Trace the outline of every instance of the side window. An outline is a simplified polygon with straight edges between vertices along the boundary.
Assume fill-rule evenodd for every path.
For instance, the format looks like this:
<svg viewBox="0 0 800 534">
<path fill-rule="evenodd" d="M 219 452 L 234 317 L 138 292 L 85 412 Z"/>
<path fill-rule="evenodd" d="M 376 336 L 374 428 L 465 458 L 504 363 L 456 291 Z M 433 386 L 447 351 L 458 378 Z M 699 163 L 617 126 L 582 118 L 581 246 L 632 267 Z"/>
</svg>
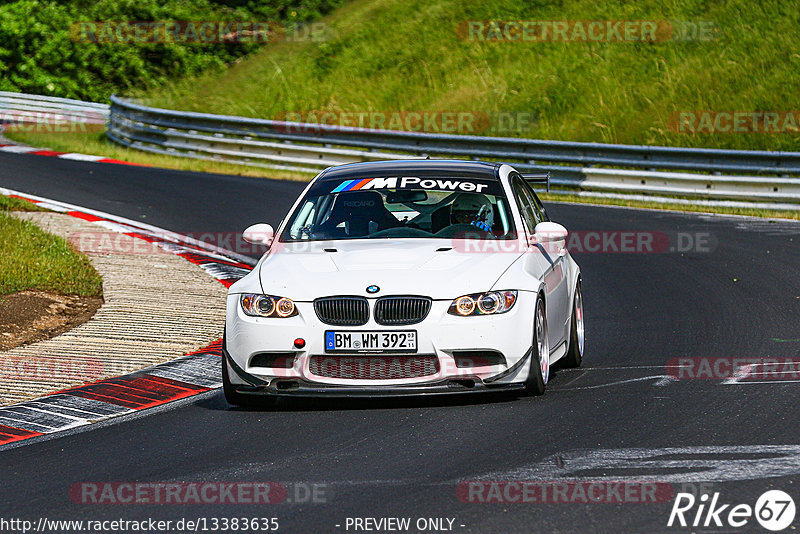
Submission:
<svg viewBox="0 0 800 534">
<path fill-rule="evenodd" d="M 532 200 L 532 205 L 535 212 L 537 216 L 537 219 L 541 222 L 549 221 L 550 220 L 541 201 L 536 194 L 531 185 L 527 182 L 525 182 L 525 186 L 529 194 L 529 196 Z"/>
<path fill-rule="evenodd" d="M 532 201 L 529 196 L 523 179 L 517 175 L 512 178 L 511 186 L 519 209 L 529 234 L 533 235 L 535 227 L 538 222 L 535 212 L 532 208 Z"/>
<path fill-rule="evenodd" d="M 315 210 L 314 209 L 314 202 L 306 202 L 299 210 L 298 215 L 289 230 L 288 234 L 293 239 L 302 238 L 300 230 L 305 226 L 313 222 Z"/>
</svg>

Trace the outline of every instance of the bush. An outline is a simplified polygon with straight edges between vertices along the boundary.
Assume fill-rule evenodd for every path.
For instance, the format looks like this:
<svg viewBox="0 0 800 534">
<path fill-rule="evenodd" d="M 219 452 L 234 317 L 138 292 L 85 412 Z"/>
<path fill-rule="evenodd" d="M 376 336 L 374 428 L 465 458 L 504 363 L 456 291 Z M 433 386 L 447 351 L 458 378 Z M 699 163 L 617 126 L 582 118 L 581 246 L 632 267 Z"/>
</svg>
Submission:
<svg viewBox="0 0 800 534">
<path fill-rule="evenodd" d="M 93 101 L 106 101 L 111 94 L 134 88 L 141 89 L 154 88 L 188 75 L 222 67 L 255 50 L 260 45 L 253 43 L 181 44 L 177 43 L 104 43 L 78 42 L 70 32 L 71 25 L 80 22 L 109 21 L 257 21 L 306 22 L 318 17 L 340 4 L 342 0 L 304 0 L 290 7 L 291 0 L 185 0 L 101 0 L 97 2 L 82 0 L 55 1 L 21 0 L 5 3 L 0 0 L 0 90 L 25 92 Z"/>
</svg>

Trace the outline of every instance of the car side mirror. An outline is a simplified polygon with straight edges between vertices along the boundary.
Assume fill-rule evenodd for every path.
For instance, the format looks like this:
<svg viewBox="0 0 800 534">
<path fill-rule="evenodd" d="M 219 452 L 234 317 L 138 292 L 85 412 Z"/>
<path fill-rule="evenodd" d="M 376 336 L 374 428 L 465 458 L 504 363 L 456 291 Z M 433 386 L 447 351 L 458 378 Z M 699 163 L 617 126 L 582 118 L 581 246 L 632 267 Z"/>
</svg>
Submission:
<svg viewBox="0 0 800 534">
<path fill-rule="evenodd" d="M 536 225 L 533 235 L 530 240 L 531 245 L 535 245 L 554 242 L 566 241 L 569 232 L 565 227 L 557 223 L 551 222 L 542 222 Z"/>
<path fill-rule="evenodd" d="M 244 230 L 242 237 L 247 243 L 264 245 L 270 247 L 274 239 L 274 234 L 275 232 L 273 228 L 270 224 L 262 223 L 252 225 Z"/>
</svg>

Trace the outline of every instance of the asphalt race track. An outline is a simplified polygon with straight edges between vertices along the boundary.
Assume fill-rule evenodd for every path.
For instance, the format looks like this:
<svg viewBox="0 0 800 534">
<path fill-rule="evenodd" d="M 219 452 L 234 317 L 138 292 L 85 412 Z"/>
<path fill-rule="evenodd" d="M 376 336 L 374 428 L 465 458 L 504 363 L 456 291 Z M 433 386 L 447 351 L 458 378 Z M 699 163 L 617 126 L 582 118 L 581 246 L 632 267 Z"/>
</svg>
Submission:
<svg viewBox="0 0 800 534">
<path fill-rule="evenodd" d="M 720 502 L 753 504 L 766 489 L 781 489 L 800 500 L 800 377 L 795 374 L 691 378 L 675 371 L 676 358 L 696 358 L 697 364 L 741 358 L 800 358 L 800 224 L 739 218 L 676 214 L 563 204 L 549 206 L 550 216 L 594 246 L 593 231 L 613 242 L 610 232 L 648 232 L 670 242 L 655 253 L 572 252 L 582 269 L 587 329 L 587 353 L 582 370 L 555 369 L 545 396 L 537 398 L 483 396 L 425 399 L 282 402 L 276 411 L 251 411 L 229 408 L 218 390 L 156 410 L 0 450 L 0 514 L 4 517 L 66 519 L 277 517 L 282 532 L 354 532 L 346 518 L 385 517 L 451 518 L 455 532 L 691 532 L 699 529 L 666 527 L 674 497 L 652 502 L 587 503 L 575 497 L 569 502 L 467 503 L 458 489 L 461 482 L 522 480 L 653 481 L 669 485 L 670 491 L 720 492 Z M 257 221 L 277 224 L 303 185 L 298 183 L 61 160 L 44 157 L 0 153 L 0 186 L 101 210 L 180 232 L 236 232 Z M 282 482 L 289 490 L 289 501 L 278 504 L 103 505 L 74 503 L 69 492 L 74 483 L 101 482 Z M 317 503 L 303 497 L 311 484 L 318 484 Z M 753 518 L 744 528 L 715 531 L 752 531 L 760 528 Z"/>
</svg>

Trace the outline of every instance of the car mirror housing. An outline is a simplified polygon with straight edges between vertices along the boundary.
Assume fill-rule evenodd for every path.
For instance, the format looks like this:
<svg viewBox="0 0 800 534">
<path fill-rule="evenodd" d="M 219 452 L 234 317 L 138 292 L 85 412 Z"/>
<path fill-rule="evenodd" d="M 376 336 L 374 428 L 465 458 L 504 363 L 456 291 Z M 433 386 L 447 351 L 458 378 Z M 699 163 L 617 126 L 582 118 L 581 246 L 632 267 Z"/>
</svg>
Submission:
<svg viewBox="0 0 800 534">
<path fill-rule="evenodd" d="M 567 239 L 568 231 L 565 227 L 557 223 L 551 222 L 542 222 L 536 225 L 533 235 L 530 240 L 532 245 L 538 245 L 536 244 L 564 241 Z"/>
<path fill-rule="evenodd" d="M 250 226 L 244 230 L 242 237 L 247 243 L 264 245 L 268 247 L 273 243 L 275 230 L 273 228 L 270 224 L 263 223 L 259 223 Z"/>
</svg>

